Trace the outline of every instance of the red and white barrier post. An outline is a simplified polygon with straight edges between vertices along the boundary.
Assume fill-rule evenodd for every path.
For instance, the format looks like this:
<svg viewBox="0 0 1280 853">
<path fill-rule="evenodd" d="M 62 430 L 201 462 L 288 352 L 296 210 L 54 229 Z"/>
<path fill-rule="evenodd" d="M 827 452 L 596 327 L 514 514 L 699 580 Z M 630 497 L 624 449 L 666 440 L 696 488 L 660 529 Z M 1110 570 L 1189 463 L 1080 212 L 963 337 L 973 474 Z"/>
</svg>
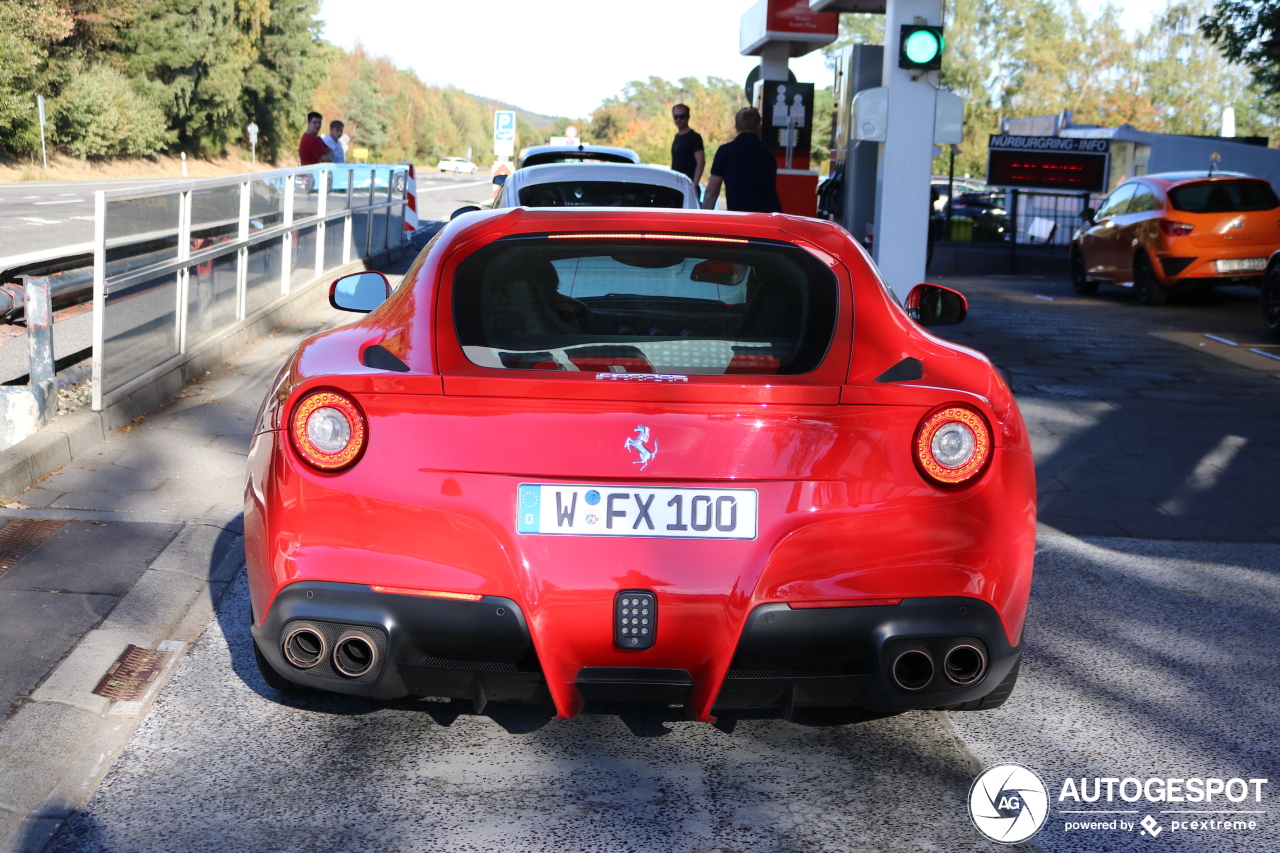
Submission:
<svg viewBox="0 0 1280 853">
<path fill-rule="evenodd" d="M 405 232 L 415 232 L 418 228 L 418 215 L 416 205 L 416 179 L 414 165 L 409 163 L 406 191 L 406 208 L 404 213 L 403 228 Z"/>
</svg>

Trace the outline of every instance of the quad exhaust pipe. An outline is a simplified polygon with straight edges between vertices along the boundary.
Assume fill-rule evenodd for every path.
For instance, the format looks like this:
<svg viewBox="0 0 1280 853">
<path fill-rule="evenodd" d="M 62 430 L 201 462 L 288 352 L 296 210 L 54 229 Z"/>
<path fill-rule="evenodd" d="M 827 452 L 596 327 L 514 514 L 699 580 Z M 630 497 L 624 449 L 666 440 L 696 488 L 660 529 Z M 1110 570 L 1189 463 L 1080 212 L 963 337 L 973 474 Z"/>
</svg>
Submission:
<svg viewBox="0 0 1280 853">
<path fill-rule="evenodd" d="M 361 629 L 351 628 L 344 630 L 333 644 L 331 652 L 325 632 L 315 625 L 306 622 L 292 624 L 282 640 L 282 651 L 287 662 L 296 669 L 310 670 L 328 658 L 335 672 L 347 678 L 358 678 L 370 672 L 378 663 L 378 645 L 369 633 Z"/>
<path fill-rule="evenodd" d="M 334 668 L 341 674 L 350 678 L 357 678 L 369 672 L 377 663 L 377 646 L 367 632 L 351 629 L 344 632 L 338 639 L 334 646 L 333 657 Z"/>
<path fill-rule="evenodd" d="M 293 666 L 300 669 L 309 669 L 314 667 L 324 659 L 328 650 L 324 634 L 314 626 L 306 623 L 294 625 L 285 637 L 282 646 L 285 658 Z"/>
<path fill-rule="evenodd" d="M 951 685 L 968 686 L 978 683 L 987 673 L 988 659 L 985 650 L 978 644 L 967 642 L 957 642 L 948 649 L 942 659 L 942 674 Z M 917 647 L 908 649 L 900 653 L 894 661 L 891 670 L 893 681 L 900 689 L 913 692 L 921 690 L 933 683 L 935 672 L 935 661 L 927 649 Z"/>
<path fill-rule="evenodd" d="M 943 665 L 943 670 L 947 679 L 956 685 L 965 686 L 978 682 L 985 674 L 987 667 L 987 657 L 984 651 L 972 644 L 960 644 L 951 648 L 946 654 Z"/>
<path fill-rule="evenodd" d="M 899 654 L 892 667 L 892 675 L 895 682 L 901 689 L 914 692 L 923 689 L 932 681 L 934 673 L 934 662 L 928 652 L 922 649 L 910 649 Z"/>
</svg>

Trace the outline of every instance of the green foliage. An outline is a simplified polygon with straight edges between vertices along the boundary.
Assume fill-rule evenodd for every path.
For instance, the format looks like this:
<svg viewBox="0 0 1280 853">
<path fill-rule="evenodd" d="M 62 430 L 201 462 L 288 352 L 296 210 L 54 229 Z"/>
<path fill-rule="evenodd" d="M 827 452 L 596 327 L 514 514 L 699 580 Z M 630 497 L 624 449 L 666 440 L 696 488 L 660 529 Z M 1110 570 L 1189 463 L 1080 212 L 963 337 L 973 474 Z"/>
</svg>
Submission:
<svg viewBox="0 0 1280 853">
<path fill-rule="evenodd" d="M 173 141 L 174 134 L 167 130 L 163 111 L 121 73 L 103 66 L 90 66 L 76 73 L 51 105 L 52 142 L 61 144 L 73 155 L 84 159 L 114 156 L 137 156 L 154 154 Z"/>
<path fill-rule="evenodd" d="M 376 70 L 372 63 L 365 61 L 360 64 L 360 70 L 350 82 L 346 95 L 341 104 L 345 123 L 351 126 L 349 134 L 359 139 L 359 144 L 379 153 L 388 144 L 388 105 L 376 78 Z"/>
<path fill-rule="evenodd" d="M 1247 67 L 1259 89 L 1274 97 L 1280 94 L 1280 64 L 1263 43 L 1280 33 L 1280 0 L 1218 0 L 1211 10 L 1200 18 L 1199 25 L 1202 33 L 1219 48 L 1227 59 Z"/>
<path fill-rule="evenodd" d="M 39 152 L 39 131 L 36 110 L 36 88 L 47 71 L 46 57 L 50 47 L 70 35 L 74 27 L 73 19 L 62 9 L 40 0 L 3 0 L 0 4 L 0 152 L 7 151 L 16 154 L 30 154 Z"/>
<path fill-rule="evenodd" d="M 39 150 L 34 104 L 36 94 L 44 94 L 57 115 L 49 134 L 65 151 L 81 157 L 152 153 L 172 145 L 196 155 L 220 154 L 229 141 L 240 140 L 250 117 L 260 124 L 266 154 L 273 157 L 281 140 L 280 119 L 296 110 L 292 90 L 310 91 L 323 67 L 324 47 L 318 36 L 318 0 L 0 0 L 0 154 L 29 155 Z"/>
<path fill-rule="evenodd" d="M 657 77 L 650 77 L 648 81 L 631 81 L 620 95 L 607 99 L 593 112 L 589 125 L 581 135 L 598 143 L 631 148 L 637 151 L 643 162 L 664 165 L 670 164 L 670 148 L 675 132 L 670 109 L 677 103 L 685 103 L 691 110 L 690 126 L 702 135 L 709 163 L 720 144 L 732 140 L 736 134 L 733 122 L 736 111 L 746 105 L 741 84 L 724 78 L 709 77 L 704 81 L 692 77 L 682 78 L 676 84 Z"/>
</svg>

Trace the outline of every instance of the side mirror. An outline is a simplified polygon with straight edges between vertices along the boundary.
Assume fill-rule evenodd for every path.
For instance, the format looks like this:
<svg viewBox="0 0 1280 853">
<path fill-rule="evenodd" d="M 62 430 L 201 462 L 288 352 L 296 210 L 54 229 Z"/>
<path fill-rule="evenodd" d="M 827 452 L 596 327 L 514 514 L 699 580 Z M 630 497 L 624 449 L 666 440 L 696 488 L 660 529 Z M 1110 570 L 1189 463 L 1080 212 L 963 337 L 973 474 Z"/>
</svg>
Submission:
<svg viewBox="0 0 1280 853">
<path fill-rule="evenodd" d="M 386 277 L 381 272 L 365 271 L 344 276 L 334 281 L 330 287 L 329 300 L 332 307 L 339 310 L 363 313 L 371 312 L 384 302 L 391 294 L 392 288 Z"/>
<path fill-rule="evenodd" d="M 507 174 L 498 174 L 493 176 L 492 181 L 493 184 L 499 187 L 504 186 L 508 176 Z"/>
<path fill-rule="evenodd" d="M 481 211 L 479 206 L 470 205 L 458 209 L 453 212 L 450 217 L 451 220 L 468 213 Z"/>
<path fill-rule="evenodd" d="M 1092 224 L 1095 220 L 1096 211 L 1091 207 L 1085 207 L 1080 213 L 1080 218 L 1084 221 Z"/>
<path fill-rule="evenodd" d="M 960 292 L 938 285 L 923 283 L 914 287 L 907 296 L 905 307 L 908 315 L 922 326 L 938 326 L 958 324 L 963 321 L 967 313 L 967 300 Z"/>
</svg>

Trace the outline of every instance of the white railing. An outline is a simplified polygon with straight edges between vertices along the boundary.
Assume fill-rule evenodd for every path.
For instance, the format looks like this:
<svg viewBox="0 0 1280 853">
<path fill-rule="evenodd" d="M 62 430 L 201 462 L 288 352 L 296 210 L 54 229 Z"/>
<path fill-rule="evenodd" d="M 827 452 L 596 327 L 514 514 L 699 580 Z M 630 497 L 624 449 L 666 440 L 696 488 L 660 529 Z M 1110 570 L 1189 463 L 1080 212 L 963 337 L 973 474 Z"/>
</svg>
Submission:
<svg viewBox="0 0 1280 853">
<path fill-rule="evenodd" d="M 409 165 L 323 165 L 96 193 L 93 306 L 93 409 L 103 409 L 266 313 L 299 288 L 309 286 L 326 272 L 401 244 L 410 237 L 403 225 Z"/>
</svg>

